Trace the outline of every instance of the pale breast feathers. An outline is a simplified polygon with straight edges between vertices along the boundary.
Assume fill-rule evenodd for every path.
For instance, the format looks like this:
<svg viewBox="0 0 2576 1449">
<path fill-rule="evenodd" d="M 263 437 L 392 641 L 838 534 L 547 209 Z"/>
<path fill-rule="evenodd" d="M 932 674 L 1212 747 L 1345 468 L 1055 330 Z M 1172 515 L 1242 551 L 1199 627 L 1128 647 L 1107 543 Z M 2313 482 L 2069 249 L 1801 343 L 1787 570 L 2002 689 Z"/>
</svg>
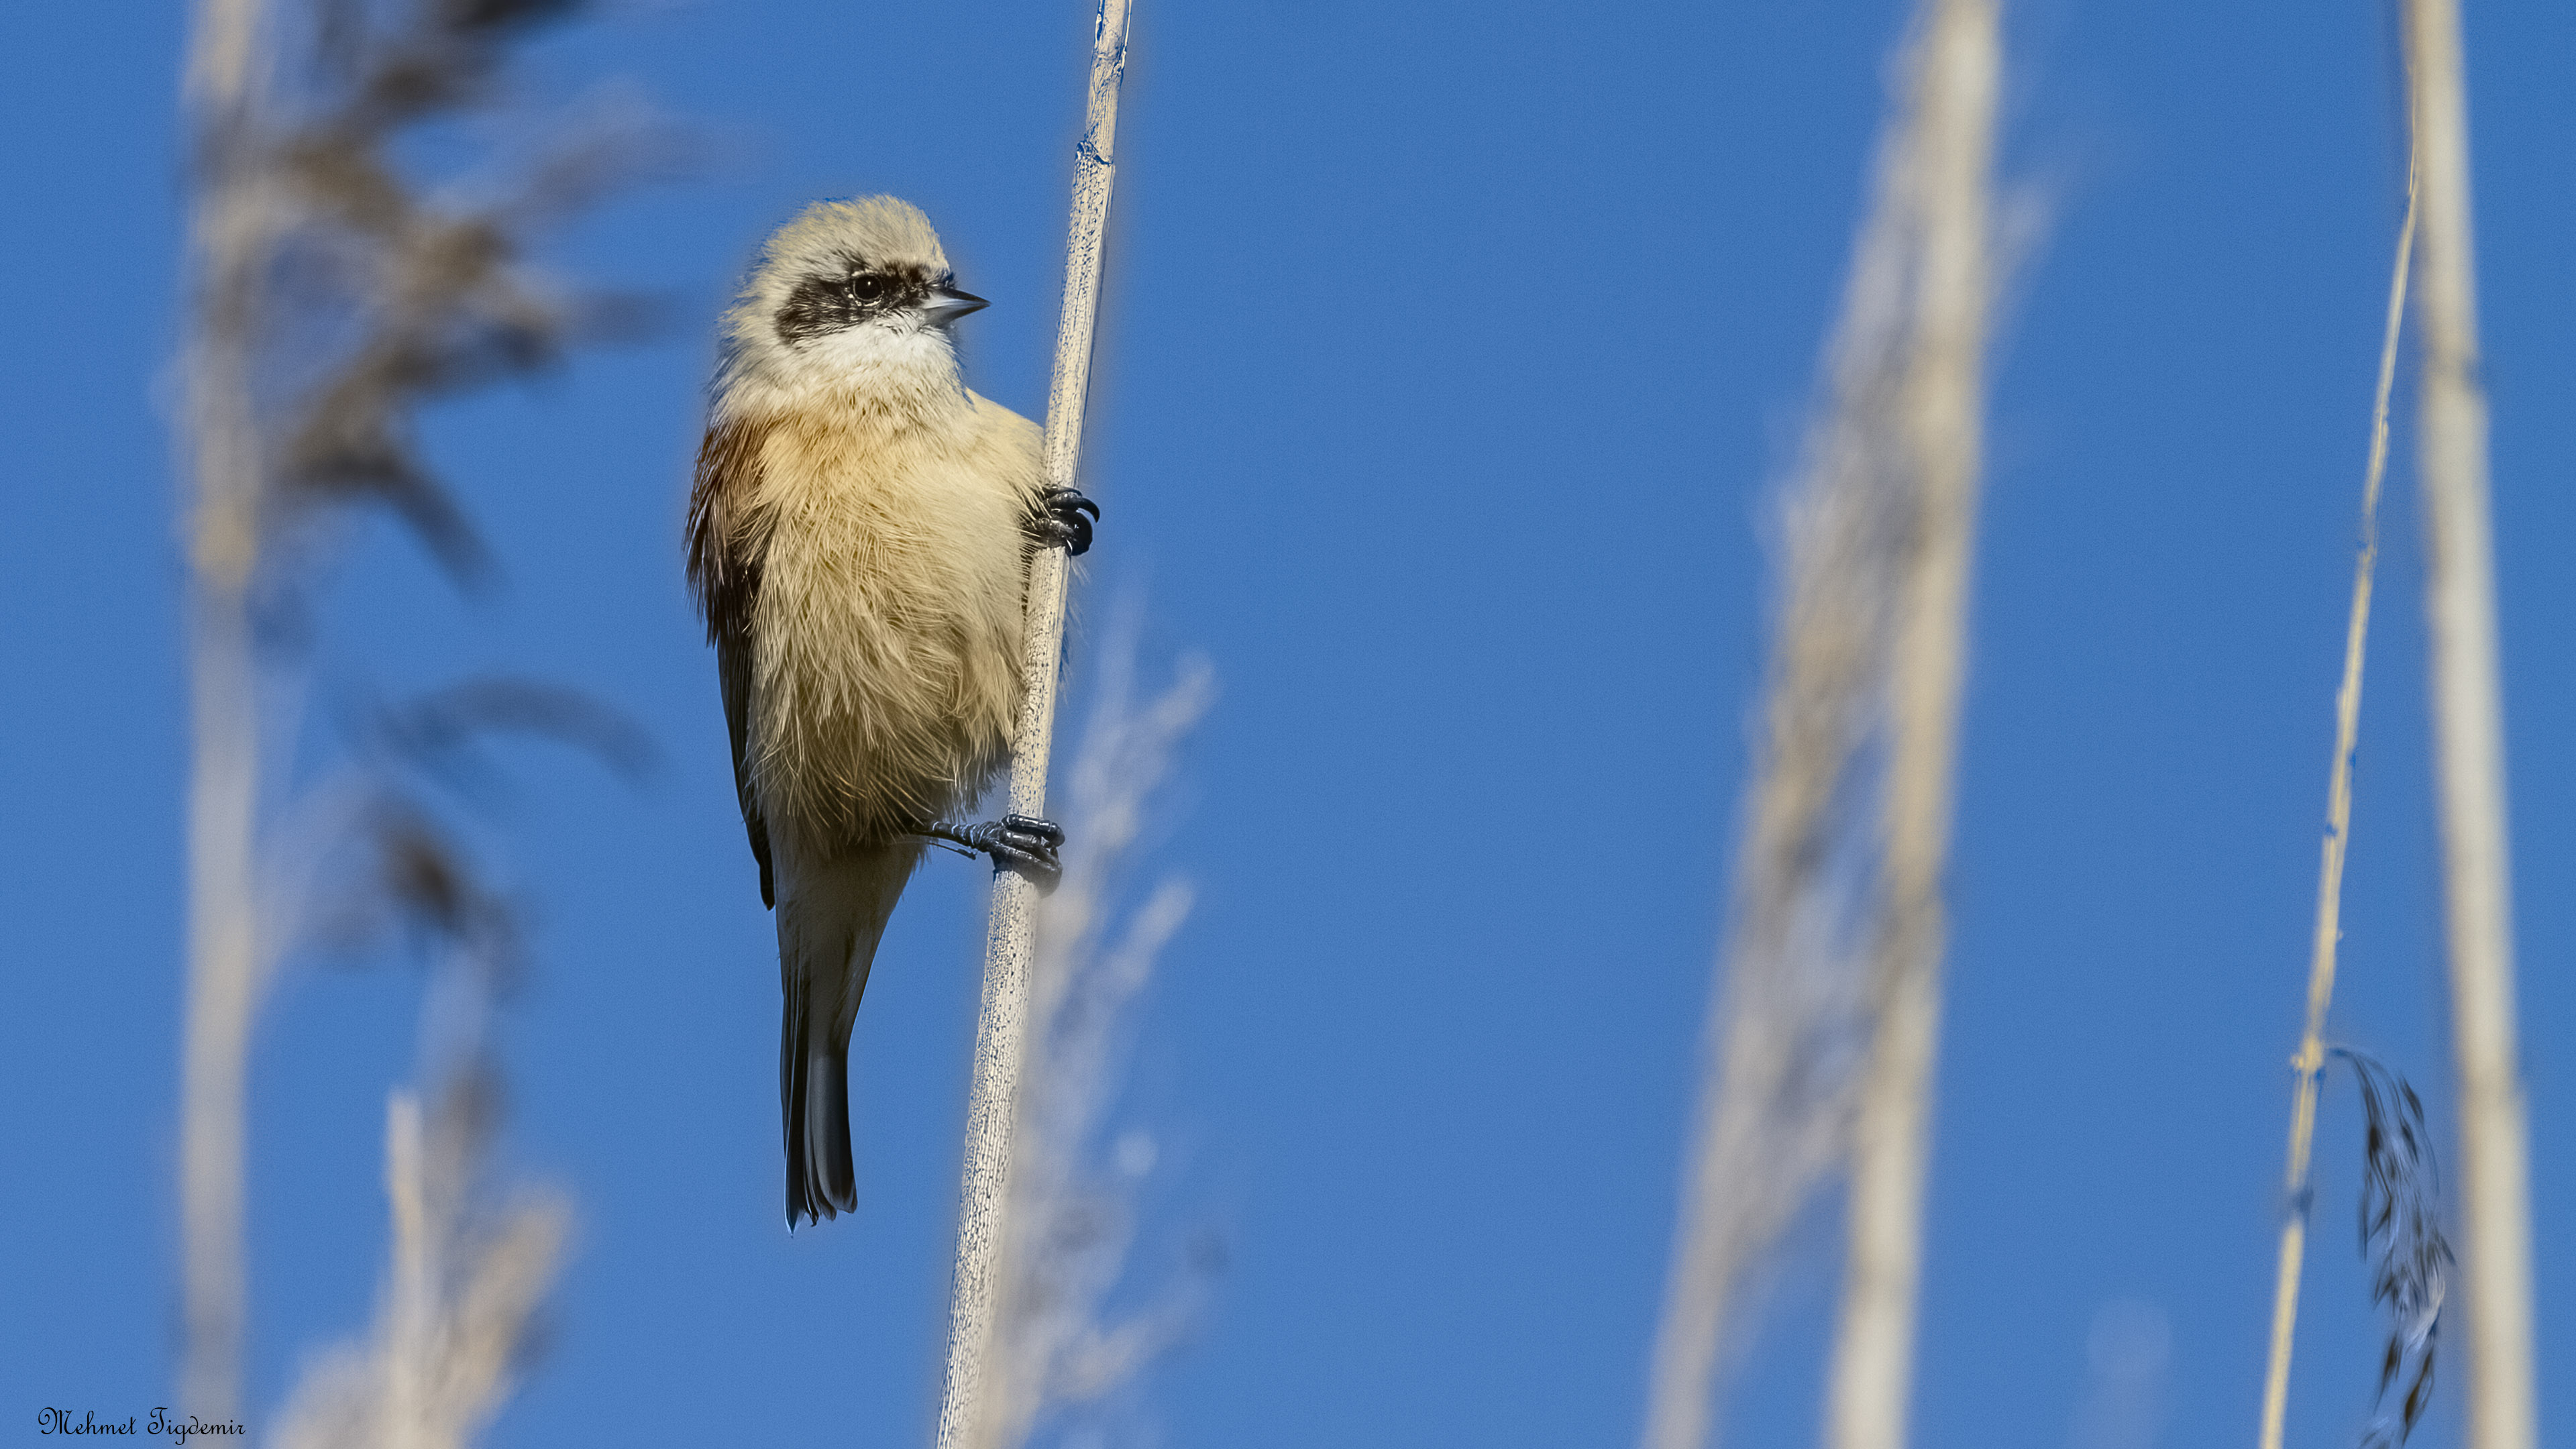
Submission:
<svg viewBox="0 0 2576 1449">
<path fill-rule="evenodd" d="M 1028 544 L 1025 524 L 1037 486 L 1036 429 L 998 406 L 962 397 L 929 426 L 885 429 L 859 409 L 817 410 L 778 421 L 764 436 L 756 509 L 764 585 L 756 607 L 753 737 L 757 780 L 766 813 L 859 840 L 918 829 L 972 802 L 1006 759 L 1020 686 L 1018 655 Z"/>
</svg>

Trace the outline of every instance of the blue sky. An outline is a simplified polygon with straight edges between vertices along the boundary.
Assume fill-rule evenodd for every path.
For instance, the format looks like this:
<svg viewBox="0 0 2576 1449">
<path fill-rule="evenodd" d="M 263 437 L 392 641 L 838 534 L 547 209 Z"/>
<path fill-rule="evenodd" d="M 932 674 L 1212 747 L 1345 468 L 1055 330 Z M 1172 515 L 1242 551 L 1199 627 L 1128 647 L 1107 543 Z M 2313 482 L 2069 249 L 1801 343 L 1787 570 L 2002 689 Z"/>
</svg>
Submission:
<svg viewBox="0 0 2576 1449">
<path fill-rule="evenodd" d="M 1165 1443 L 1607 1445 L 1631 1438 L 1640 1407 L 1755 684 L 1769 499 L 1791 457 L 1819 339 L 1833 314 L 1901 8 L 1862 5 L 1160 4 L 1145 0 L 1121 128 L 1123 164 L 1089 460 L 1107 514 L 1086 597 L 1144 599 L 1149 659 L 1204 652 L 1223 681 L 1156 856 L 1200 883 L 1143 1023 L 1122 1119 L 1168 1144 L 1151 1194 L 1172 1227 L 1226 1243 L 1228 1268 L 1191 1344 L 1160 1367 L 1146 1400 Z M 2166 1324 L 2144 1445 L 2227 1443 L 2252 1433 L 2353 520 L 2388 256 L 2404 182 L 2389 15 L 2379 5 L 2113 7 L 2036 0 L 2011 14 L 2007 169 L 2043 208 L 1992 393 L 1917 1420 L 1924 1446 L 2111 1444 L 2082 1427 L 2106 1390 L 2087 1353 L 2097 1322 Z M 1033 415 L 1042 405 L 1088 6 L 659 1 L 553 34 L 523 80 L 539 98 L 625 76 L 723 154 L 713 174 L 624 201 L 569 234 L 552 260 L 598 280 L 660 290 L 674 326 L 658 341 L 432 414 L 434 453 L 492 536 L 509 582 L 495 600 L 461 601 L 381 524 L 356 538 L 335 586 L 321 653 L 329 689 L 411 689 L 493 665 L 563 676 L 632 710 L 663 748 L 644 787 L 534 748 L 497 833 L 510 880 L 537 906 L 536 972 L 507 1026 L 515 1168 L 576 1198 L 581 1239 L 553 1315 L 551 1354 L 490 1438 L 493 1445 L 899 1442 L 926 1436 L 934 1395 L 982 905 L 979 870 L 935 859 L 890 933 L 854 1067 L 863 1208 L 792 1239 L 780 1227 L 774 1078 L 775 964 L 732 799 L 711 663 L 679 586 L 678 523 L 714 318 L 757 239 L 807 199 L 891 191 L 941 226 L 963 283 L 995 304 L 965 325 L 977 389 Z M 0 15 L 0 1407 L 144 1411 L 167 1400 L 184 737 L 168 425 L 179 195 L 172 7 L 10 6 Z M 2524 0 L 2469 15 L 2545 1366 L 2567 1361 L 2576 1197 L 2576 14 Z M 364 1324 L 377 1283 L 384 1090 L 409 1072 L 417 976 L 399 963 L 297 972 L 262 1029 L 254 1098 L 255 1428 L 273 1413 L 303 1353 Z M 2447 1117 L 2410 433 L 2401 427 L 2347 900 L 2338 1036 L 2406 1070 Z M 2348 1245 L 2358 1126 L 2348 1093 L 2328 1098 L 2294 1442 L 2344 1443 L 2365 1415 L 2374 1361 L 2366 1284 Z M 1832 1235 L 1795 1250 L 1731 1420 L 1742 1443 L 1809 1437 Z M 2576 1383 L 2544 1382 L 2543 1423 L 2576 1424 Z M 2457 1442 L 2457 1378 L 2418 1444 Z"/>
</svg>

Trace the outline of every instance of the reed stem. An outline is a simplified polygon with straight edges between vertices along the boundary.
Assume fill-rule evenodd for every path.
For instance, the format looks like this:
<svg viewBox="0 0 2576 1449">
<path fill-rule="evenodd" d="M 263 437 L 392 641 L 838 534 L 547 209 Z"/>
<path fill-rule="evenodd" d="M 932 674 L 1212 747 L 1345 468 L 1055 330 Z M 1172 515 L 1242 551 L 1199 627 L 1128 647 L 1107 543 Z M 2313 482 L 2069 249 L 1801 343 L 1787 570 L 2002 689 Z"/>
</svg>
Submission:
<svg viewBox="0 0 2576 1449">
<path fill-rule="evenodd" d="M 1946 925 L 1943 885 L 1952 825 L 1958 726 L 1982 437 L 1984 359 L 1991 294 L 1991 181 L 1994 117 L 2002 50 L 1996 0 L 1937 0 L 1922 36 L 1908 177 L 1919 191 L 1914 326 L 1898 410 L 1915 481 L 1910 564 L 1889 665 L 1890 757 L 1881 824 L 1884 850 L 1871 989 L 1876 1028 L 1853 1123 L 1845 1279 L 1829 1384 L 1826 1442 L 1835 1449 L 1903 1449 L 1910 1398 Z"/>
<path fill-rule="evenodd" d="M 2518 1060 L 2501 690 L 2489 496 L 2488 415 L 2480 368 L 2465 91 L 2457 0 L 2407 0 L 2404 13 L 2412 121 L 2421 164 L 2423 265 L 2417 287 L 2421 360 L 2418 453 L 2427 529 L 2427 600 L 2461 1157 L 2461 1225 L 2470 1449 L 2530 1449 L 2538 1442 L 2533 1362 L 2527 1131 Z"/>
<path fill-rule="evenodd" d="M 1000 1426 L 984 1410 L 982 1387 L 1000 1348 L 996 1314 L 1018 1097 L 1026 1056 L 1037 889 L 1025 876 L 1005 869 L 996 873 L 968 1111 L 945 1374 L 936 1440 L 938 1449 L 983 1449 Z M 1046 426 L 1044 461 L 1049 485 L 1070 488 L 1077 477 L 1096 318 L 1105 226 L 1113 190 L 1115 129 L 1130 15 L 1129 0 L 1099 0 L 1084 132 L 1077 149 L 1064 293 Z M 1025 690 L 1016 729 L 1008 808 L 1015 814 L 1043 816 L 1069 576 L 1068 554 L 1049 547 L 1032 555 L 1023 652 Z"/>
<path fill-rule="evenodd" d="M 2340 935 L 2340 901 L 2351 815 L 2351 782 L 2378 551 L 2377 516 L 2388 450 L 2388 419 L 2418 212 L 2418 195 L 2410 167 L 2409 193 L 2389 290 L 2370 435 L 2342 677 L 2336 697 L 2336 737 L 2330 769 L 2329 808 L 2322 846 L 2305 1024 L 2293 1070 L 2297 1072 L 2286 1175 L 2287 1213 L 2282 1229 L 2260 1440 L 2261 1449 L 2282 1449 L 2288 1384 L 2311 1195 L 2310 1181 L 2314 1127 L 2325 1059 L 2322 1037 L 2335 983 Z"/>
<path fill-rule="evenodd" d="M 256 869 L 261 731 L 250 593 L 259 564 L 263 467 L 250 378 L 272 232 L 251 153 L 260 85 L 261 0 L 199 0 L 185 79 L 196 171 L 190 242 L 194 292 L 185 360 L 187 456 L 192 486 L 186 527 L 191 571 L 189 642 L 191 680 L 187 980 L 180 1111 L 181 1299 L 179 1394 L 183 1411 L 217 1423 L 236 1418 L 247 1326 L 244 1168 L 247 1056 L 261 979 L 262 933 Z"/>
</svg>

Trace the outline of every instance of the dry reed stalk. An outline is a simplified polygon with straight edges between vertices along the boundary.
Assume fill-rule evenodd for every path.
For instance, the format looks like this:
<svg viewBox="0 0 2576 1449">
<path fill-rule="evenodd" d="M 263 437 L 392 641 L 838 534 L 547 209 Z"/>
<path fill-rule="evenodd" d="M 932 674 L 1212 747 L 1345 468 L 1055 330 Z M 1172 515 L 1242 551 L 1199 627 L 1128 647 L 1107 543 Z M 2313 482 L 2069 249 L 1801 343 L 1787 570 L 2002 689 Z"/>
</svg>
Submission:
<svg viewBox="0 0 2576 1449">
<path fill-rule="evenodd" d="M 1134 629 L 1116 626 L 1098 652 L 1094 704 L 1068 777 L 1064 884 L 1038 906 L 1025 1088 L 1020 1100 L 994 1319 L 996 1327 L 976 1428 L 978 1449 L 1018 1449 L 1051 1411 L 1092 1405 L 1129 1381 L 1178 1334 L 1190 1315 L 1186 1285 L 1117 1322 L 1109 1321 L 1106 1298 L 1128 1278 L 1137 1185 L 1152 1166 L 1151 1140 L 1124 1136 L 1100 1164 L 1102 1117 L 1114 1099 L 1130 1006 L 1151 976 L 1159 953 L 1187 916 L 1193 894 L 1185 881 L 1166 878 L 1122 921 L 1107 916 L 1156 794 L 1170 773 L 1178 748 L 1214 697 L 1212 675 L 1202 661 L 1188 661 L 1167 691 L 1141 706 L 1134 697 Z"/>
<path fill-rule="evenodd" d="M 517 261 L 528 232 L 593 196 L 608 179 L 654 150 L 633 132 L 595 126 L 573 134 L 513 189 L 469 207 L 435 196 L 392 158 L 407 129 L 481 106 L 508 47 L 525 29 L 575 8 L 572 0 L 429 0 L 386 6 L 362 0 L 198 0 L 186 81 L 197 188 L 190 221 L 191 313 L 185 350 L 191 700 L 188 983 L 181 1083 L 182 1409 L 211 1421 L 235 1416 L 248 1318 L 243 1159 L 249 1040 L 267 979 L 303 924 L 281 899 L 279 864 L 314 851 L 267 821 L 272 806 L 287 825 L 332 814 L 295 799 L 288 770 L 268 770 L 267 747 L 297 739 L 295 650 L 278 645 L 332 533 L 318 522 L 368 503 L 390 509 L 456 574 L 472 575 L 481 559 L 471 528 L 417 455 L 409 422 L 426 398 L 546 366 L 583 333 L 620 326 L 623 309 L 564 296 Z"/>
<path fill-rule="evenodd" d="M 1644 1449 L 1695 1449 L 1711 1440 L 1712 1381 L 1729 1326 L 1743 1317 L 1756 1270 L 1791 1220 L 1851 1152 L 1855 1171 L 1850 1270 L 1828 1416 L 1839 1444 L 1894 1444 L 1901 1433 L 1912 1325 L 1919 1209 L 1942 934 L 1939 885 L 1947 842 L 1991 277 L 1988 184 L 1999 41 L 1993 0 L 1925 0 L 1906 54 L 1901 92 L 1879 147 L 1872 208 L 1859 242 L 1800 479 L 1788 501 L 1786 574 L 1762 710 L 1762 744 L 1738 857 L 1731 932 L 1709 1026 L 1710 1058 L 1654 1362 Z"/>
<path fill-rule="evenodd" d="M 1884 851 L 1871 987 L 1876 1029 L 1854 1119 L 1845 1280 L 1828 1395 L 1827 1442 L 1837 1449 L 1902 1449 L 1909 1407 L 1946 917 L 1942 892 L 1953 819 L 1954 777 L 1982 434 L 1984 364 L 1991 297 L 1992 150 L 2001 53 L 1996 0 L 1938 0 L 1926 18 L 1915 83 L 1913 135 L 1898 173 L 1916 194 L 1915 318 L 1898 411 L 1916 488 L 1906 581 L 1889 680 L 1891 739 L 1881 827 Z"/>
<path fill-rule="evenodd" d="M 995 1303 L 1010 1196 L 1010 1163 L 1023 1067 L 1038 893 L 1033 882 L 1014 870 L 996 873 L 968 1108 L 947 1350 L 936 1441 L 940 1449 L 961 1449 L 984 1442 L 982 1378 L 995 1352 Z M 1050 392 L 1043 457 L 1049 484 L 1072 488 L 1078 472 L 1107 216 L 1113 190 L 1116 119 L 1130 16 L 1129 0 L 1099 0 L 1083 135 L 1077 146 L 1064 293 Z M 1023 650 L 1024 695 L 1016 728 L 1007 806 L 1012 813 L 1043 817 L 1070 564 L 1065 551 L 1049 548 L 1032 555 Z"/>
<path fill-rule="evenodd" d="M 201 180 L 191 214 L 192 322 L 184 366 L 192 496 L 189 511 L 191 720 L 188 976 L 181 1112 L 182 1327 L 178 1394 L 184 1411 L 222 1422 L 236 1416 L 246 1325 L 243 1160 L 247 1046 L 264 970 L 255 872 L 261 736 L 250 594 L 260 560 L 261 449 L 250 381 L 263 282 L 276 245 L 272 213 L 262 200 L 252 140 L 265 78 L 260 66 L 263 16 L 259 0 L 201 0 L 195 17 L 186 84 Z"/>
<path fill-rule="evenodd" d="M 2412 124 L 2421 168 L 2423 265 L 2417 287 L 2421 361 L 2418 454 L 2427 524 L 2427 596 L 2460 1138 L 2464 1309 L 2467 1329 L 2469 1443 L 2473 1449 L 2531 1449 L 2538 1437 L 2533 1363 L 2527 1128 L 2518 1066 L 2501 692 L 2489 497 L 2487 408 L 2480 374 L 2465 86 L 2456 0 L 2406 0 L 2403 13 Z"/>
<path fill-rule="evenodd" d="M 2336 697 L 2336 736 L 2330 768 L 2329 811 L 2322 846 L 2304 1030 L 2293 1066 L 2297 1074 L 2286 1171 L 2287 1213 L 2279 1246 L 2274 1308 L 2260 1435 L 2260 1449 L 2282 1449 L 2289 1375 L 2311 1197 L 2310 1174 L 2315 1121 L 2326 1058 L 2322 1035 L 2334 988 L 2340 935 L 2340 901 L 2351 813 L 2351 783 L 2378 549 L 2377 516 L 2388 451 L 2388 420 L 2417 219 L 2417 194 L 2411 166 L 2408 199 L 2398 242 L 2386 308 L 2360 515 L 2360 534 L 2350 601 L 2342 675 Z"/>
</svg>

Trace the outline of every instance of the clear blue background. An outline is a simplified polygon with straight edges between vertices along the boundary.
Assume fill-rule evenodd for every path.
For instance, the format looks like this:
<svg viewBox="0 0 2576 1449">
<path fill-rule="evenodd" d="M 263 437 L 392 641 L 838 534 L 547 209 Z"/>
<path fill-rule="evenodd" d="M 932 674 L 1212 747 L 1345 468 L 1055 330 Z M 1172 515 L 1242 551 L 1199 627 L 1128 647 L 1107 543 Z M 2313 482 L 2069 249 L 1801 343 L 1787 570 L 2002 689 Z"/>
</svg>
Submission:
<svg viewBox="0 0 2576 1449">
<path fill-rule="evenodd" d="M 1149 1415 L 1173 1444 L 1616 1444 L 1633 1435 L 1757 680 L 1767 498 L 1790 462 L 1903 16 L 1890 4 L 1144 4 L 1120 134 L 1124 165 L 1089 461 L 1108 508 L 1090 590 L 1140 589 L 1150 657 L 1206 651 L 1226 691 L 1192 748 L 1188 810 L 1157 848 L 1202 884 L 1202 908 L 1165 959 L 1124 1113 L 1172 1142 L 1149 1277 L 1192 1223 L 1217 1231 L 1230 1261 L 1200 1331 L 1151 1386 Z M 2366 404 L 2402 181 L 2393 27 L 2383 6 L 2017 6 L 2010 24 L 2009 172 L 2046 208 L 1994 389 L 1922 1346 L 1918 1441 L 1927 1446 L 2059 1445 L 2081 1435 L 2089 1332 L 2106 1303 L 2150 1304 L 2172 1327 L 2150 1433 L 2118 1441 L 2204 1445 L 2249 1437 L 2257 1392 Z M 537 975 L 508 1024 L 513 1166 L 577 1197 L 581 1247 L 556 1300 L 551 1353 L 491 1437 L 494 1445 L 915 1443 L 927 1437 L 970 1033 L 981 872 L 934 860 L 894 927 L 859 1030 L 861 1214 L 792 1239 L 779 1225 L 770 932 L 732 802 L 711 665 L 678 584 L 680 513 L 712 324 L 749 249 L 813 196 L 889 191 L 919 202 L 993 307 L 966 325 L 978 389 L 1034 414 L 1053 334 L 1065 185 L 1089 19 L 1082 0 L 945 6 L 640 4 L 547 38 L 528 58 L 532 94 L 563 97 L 604 76 L 714 130 L 727 161 L 713 176 L 620 203 L 568 237 L 554 260 L 594 279 L 662 288 L 677 325 L 657 343 L 435 413 L 436 453 L 494 537 L 509 588 L 457 602 L 416 548 L 380 523 L 362 533 L 329 606 L 333 688 L 421 686 L 504 664 L 563 675 L 635 712 L 666 766 L 640 792 L 539 750 L 513 756 L 508 877 L 538 905 Z M 167 379 L 175 340 L 177 32 L 171 6 L 11 5 L 0 15 L 0 1423 L 45 1405 L 134 1413 L 167 1400 L 184 747 Z M 2543 1365 L 2563 1370 L 2576 1271 L 2576 19 L 2563 5 L 2475 5 L 2468 18 L 2519 875 Z M 409 1073 L 417 977 L 408 967 L 302 971 L 279 990 L 259 1035 L 249 1419 L 269 1424 L 303 1353 L 364 1325 L 378 1280 L 384 1090 Z M 2338 1032 L 2421 1083 L 2449 1135 L 2409 435 L 2402 430 L 2366 719 Z M 2342 1443 L 2364 1417 L 2376 1344 L 2347 1225 L 2358 1139 L 2348 1094 L 2327 1106 L 2323 1196 L 2293 1409 L 2294 1443 Z M 1810 1435 L 1833 1234 L 1800 1246 L 1734 1421 L 1746 1444 Z M 2543 1420 L 2576 1428 L 2576 1379 L 2548 1377 Z M 2418 1444 L 2456 1443 L 2457 1377 Z"/>
</svg>

